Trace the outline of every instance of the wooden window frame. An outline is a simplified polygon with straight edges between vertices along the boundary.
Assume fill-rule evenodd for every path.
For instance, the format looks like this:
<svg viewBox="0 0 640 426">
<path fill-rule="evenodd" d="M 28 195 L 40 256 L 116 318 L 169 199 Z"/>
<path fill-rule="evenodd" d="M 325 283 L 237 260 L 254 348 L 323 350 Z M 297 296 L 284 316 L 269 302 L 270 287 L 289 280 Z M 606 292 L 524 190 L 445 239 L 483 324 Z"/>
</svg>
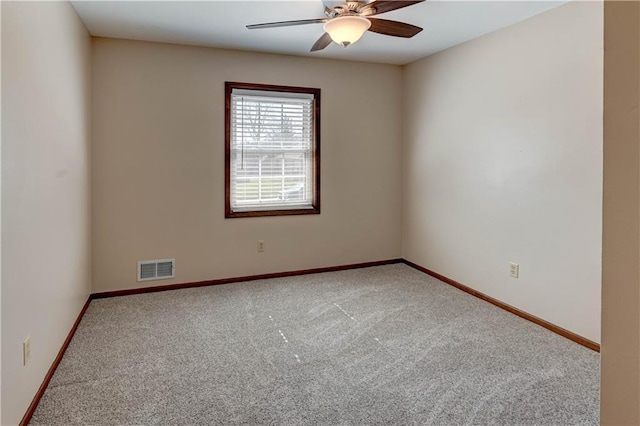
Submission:
<svg viewBox="0 0 640 426">
<path fill-rule="evenodd" d="M 320 214 L 320 114 L 320 89 L 314 88 L 234 82 L 225 82 L 225 218 L 304 215 L 313 214 Z M 313 159 L 312 164 L 312 195 L 311 208 L 305 209 L 279 209 L 275 208 L 271 210 L 233 211 L 231 206 L 231 97 L 233 89 L 240 89 L 290 93 L 304 93 L 313 95 L 314 101 L 314 142 L 312 148 Z"/>
</svg>

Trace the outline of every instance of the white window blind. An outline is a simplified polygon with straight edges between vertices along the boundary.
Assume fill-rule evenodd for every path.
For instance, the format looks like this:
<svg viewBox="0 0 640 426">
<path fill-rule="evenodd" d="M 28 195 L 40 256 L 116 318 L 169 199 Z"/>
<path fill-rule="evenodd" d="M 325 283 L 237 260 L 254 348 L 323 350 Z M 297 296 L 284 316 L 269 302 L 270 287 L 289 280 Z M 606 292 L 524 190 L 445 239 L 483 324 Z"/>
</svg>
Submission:
<svg viewBox="0 0 640 426">
<path fill-rule="evenodd" d="M 313 93 L 272 92 L 234 88 L 231 93 L 230 108 L 230 190 L 231 208 L 234 212 L 297 209 L 309 209 L 313 207 L 314 103 Z"/>
</svg>

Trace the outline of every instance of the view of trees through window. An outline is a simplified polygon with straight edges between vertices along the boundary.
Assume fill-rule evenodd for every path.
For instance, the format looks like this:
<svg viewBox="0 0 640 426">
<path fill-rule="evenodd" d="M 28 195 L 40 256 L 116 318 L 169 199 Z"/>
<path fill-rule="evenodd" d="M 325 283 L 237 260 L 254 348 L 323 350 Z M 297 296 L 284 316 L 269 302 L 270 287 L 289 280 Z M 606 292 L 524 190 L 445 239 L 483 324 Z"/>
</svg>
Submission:
<svg viewBox="0 0 640 426">
<path fill-rule="evenodd" d="M 266 202 L 283 200 L 303 202 L 305 198 L 308 171 L 304 168 L 310 164 L 308 157 L 311 137 L 309 133 L 310 129 L 305 129 L 303 123 L 304 114 L 310 114 L 309 108 L 303 104 L 290 104 L 256 101 L 241 97 L 234 122 L 234 142 L 235 188 L 236 201 L 240 204 L 244 202 Z"/>
</svg>

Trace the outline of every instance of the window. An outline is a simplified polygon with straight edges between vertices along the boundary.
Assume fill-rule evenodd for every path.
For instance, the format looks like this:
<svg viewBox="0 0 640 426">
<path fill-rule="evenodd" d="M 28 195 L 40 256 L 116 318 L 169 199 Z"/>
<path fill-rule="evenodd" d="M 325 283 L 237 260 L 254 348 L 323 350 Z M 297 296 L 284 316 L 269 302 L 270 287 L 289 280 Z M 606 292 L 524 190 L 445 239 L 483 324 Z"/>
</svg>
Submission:
<svg viewBox="0 0 640 426">
<path fill-rule="evenodd" d="M 320 89 L 226 82 L 225 87 L 225 174 L 225 218 L 243 217 L 312 214 L 319 214 L 320 208 Z"/>
</svg>

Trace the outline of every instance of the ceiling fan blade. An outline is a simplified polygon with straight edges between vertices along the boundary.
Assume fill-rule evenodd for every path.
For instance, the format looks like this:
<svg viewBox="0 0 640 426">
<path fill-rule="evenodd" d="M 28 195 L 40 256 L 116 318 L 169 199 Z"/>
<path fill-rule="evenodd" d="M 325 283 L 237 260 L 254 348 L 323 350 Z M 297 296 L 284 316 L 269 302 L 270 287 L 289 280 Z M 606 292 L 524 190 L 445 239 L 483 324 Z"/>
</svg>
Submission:
<svg viewBox="0 0 640 426">
<path fill-rule="evenodd" d="M 368 18 L 371 23 L 371 25 L 368 31 L 391 36 L 407 38 L 411 38 L 423 30 L 422 28 L 406 23 L 396 21 L 377 18 Z"/>
<path fill-rule="evenodd" d="M 374 12 L 369 16 L 380 14 L 399 9 L 416 4 L 426 1 L 424 0 L 376 0 L 366 5 L 371 8 Z"/>
<path fill-rule="evenodd" d="M 267 23 L 247 25 L 246 27 L 249 29 L 256 29 L 269 28 L 284 27 L 309 24 L 322 23 L 326 22 L 328 20 L 325 18 L 321 18 L 317 19 L 297 20 L 287 21 Z"/>
<path fill-rule="evenodd" d="M 311 52 L 318 51 L 323 49 L 327 47 L 332 41 L 332 40 L 329 34 L 325 32 L 315 43 L 312 47 L 310 51 Z"/>
</svg>

